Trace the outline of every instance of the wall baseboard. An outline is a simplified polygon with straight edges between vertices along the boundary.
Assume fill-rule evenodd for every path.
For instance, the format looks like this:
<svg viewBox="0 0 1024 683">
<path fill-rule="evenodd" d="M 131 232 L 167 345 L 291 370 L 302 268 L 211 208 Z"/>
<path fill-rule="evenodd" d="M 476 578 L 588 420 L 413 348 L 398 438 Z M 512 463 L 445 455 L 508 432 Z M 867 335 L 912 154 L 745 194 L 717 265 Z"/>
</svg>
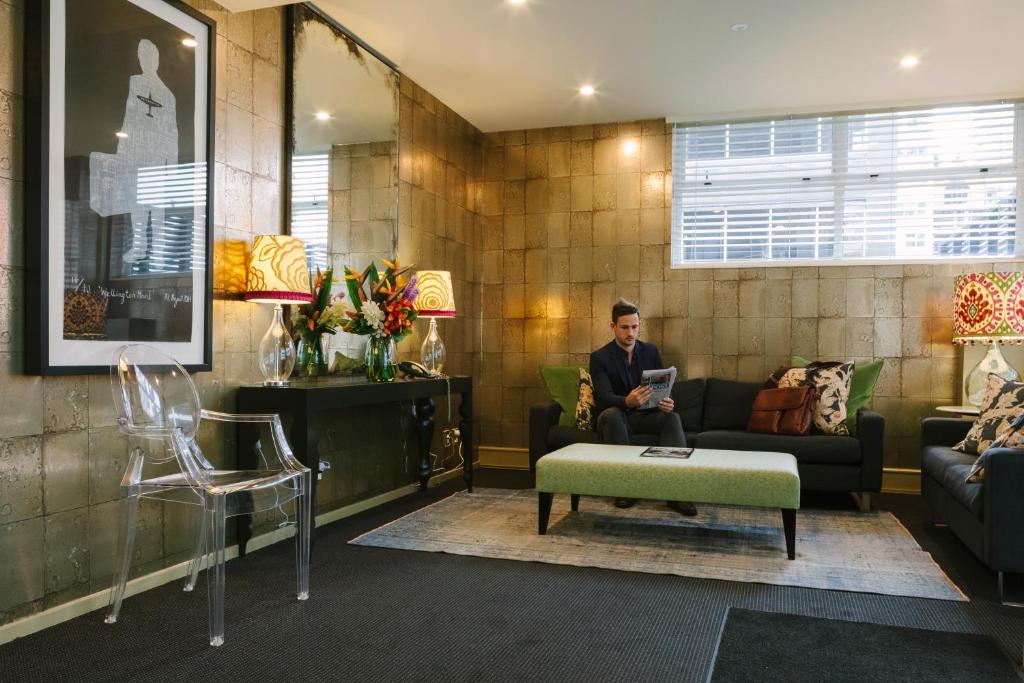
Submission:
<svg viewBox="0 0 1024 683">
<path fill-rule="evenodd" d="M 496 468 L 529 470 L 529 449 L 519 448 L 484 446 L 479 446 L 477 464 L 481 466 Z"/>
<path fill-rule="evenodd" d="M 887 467 L 883 469 L 883 474 L 882 493 L 911 494 L 920 494 L 920 479 L 921 473 L 920 469 L 908 468 L 891 468 Z"/>
<path fill-rule="evenodd" d="M 0 645 L 107 606 L 111 589 L 105 589 L 0 626 Z M 402 487 L 316 516 L 317 526 L 322 526 L 359 513 L 382 504 L 418 492 L 418 484 L 410 484 Z M 177 580 L 184 579 L 188 570 L 188 560 L 130 580 L 126 585 L 125 594 L 126 598 Z M 261 549 L 281 541 L 290 540 L 294 534 L 294 528 L 285 527 L 251 538 L 247 546 L 247 553 Z M 434 476 L 429 482 L 431 487 L 462 474 L 462 467 Z M 232 545 L 226 549 L 226 560 L 232 560 L 238 557 L 238 545 Z M 197 599 L 206 600 L 206 589 L 196 590 Z"/>
</svg>

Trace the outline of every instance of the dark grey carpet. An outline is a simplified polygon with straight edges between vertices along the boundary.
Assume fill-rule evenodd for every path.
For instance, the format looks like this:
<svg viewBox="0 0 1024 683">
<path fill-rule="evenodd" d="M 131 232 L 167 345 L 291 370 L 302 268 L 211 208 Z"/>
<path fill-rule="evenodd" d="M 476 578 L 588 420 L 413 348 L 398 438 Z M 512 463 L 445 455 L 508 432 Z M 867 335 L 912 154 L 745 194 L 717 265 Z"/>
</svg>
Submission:
<svg viewBox="0 0 1024 683">
<path fill-rule="evenodd" d="M 998 681 L 1020 683 L 1016 670 L 990 636 L 944 632 L 748 610 L 729 609 L 718 648 L 711 681 L 721 683 L 748 681 L 763 683 L 783 683 L 796 680 L 844 683 L 868 683 L 874 681 Z"/>
<path fill-rule="evenodd" d="M 350 539 L 453 492 L 453 488 L 438 488 L 394 502 L 316 530 L 309 602 L 295 602 L 292 545 L 284 542 L 227 564 L 226 645 L 217 649 L 208 647 L 205 581 L 190 596 L 173 583 L 126 600 L 118 625 L 106 626 L 99 611 L 0 647 L 0 679 L 23 681 L 104 680 L 185 680 L 189 681 L 264 680 L 427 680 L 702 681 L 709 673 L 724 616 L 730 607 L 993 636 L 1005 653 L 1019 653 L 1024 629 L 1024 609 L 1001 607 L 995 600 L 995 578 L 945 529 L 931 528 L 923 502 L 915 497 L 881 496 L 880 508 L 893 510 L 973 600 L 966 603 L 751 584 L 353 546 Z M 528 486 L 530 482 L 482 472 L 477 481 L 480 486 Z M 815 500 L 808 496 L 805 505 L 850 507 L 848 496 Z"/>
</svg>

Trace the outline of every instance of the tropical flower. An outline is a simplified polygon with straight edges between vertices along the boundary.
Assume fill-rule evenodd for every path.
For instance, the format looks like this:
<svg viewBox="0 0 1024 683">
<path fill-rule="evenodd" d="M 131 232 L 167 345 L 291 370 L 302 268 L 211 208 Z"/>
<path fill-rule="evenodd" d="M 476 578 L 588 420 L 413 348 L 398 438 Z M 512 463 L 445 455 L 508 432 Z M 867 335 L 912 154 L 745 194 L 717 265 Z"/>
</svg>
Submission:
<svg viewBox="0 0 1024 683">
<path fill-rule="evenodd" d="M 354 308 L 346 312 L 348 319 L 343 326 L 344 331 L 355 334 L 366 335 L 370 334 L 392 336 L 397 342 L 410 332 L 417 313 L 414 302 L 418 292 L 415 275 L 405 282 L 401 278 L 411 267 L 401 267 L 397 258 L 392 261 L 381 259 L 385 269 L 382 275 L 373 262 L 361 272 L 345 267 L 345 280 L 351 302 Z"/>
</svg>

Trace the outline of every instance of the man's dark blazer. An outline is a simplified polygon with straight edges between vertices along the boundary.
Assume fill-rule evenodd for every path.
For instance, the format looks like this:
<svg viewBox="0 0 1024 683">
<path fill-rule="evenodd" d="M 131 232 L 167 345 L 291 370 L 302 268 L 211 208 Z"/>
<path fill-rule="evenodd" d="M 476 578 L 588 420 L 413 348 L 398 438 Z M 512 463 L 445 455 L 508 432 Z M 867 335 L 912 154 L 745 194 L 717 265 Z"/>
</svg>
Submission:
<svg viewBox="0 0 1024 683">
<path fill-rule="evenodd" d="M 612 406 L 628 410 L 624 399 L 638 384 L 639 375 L 645 370 L 654 370 L 664 368 L 659 351 L 655 345 L 639 341 L 635 341 L 634 356 L 638 367 L 637 382 L 632 381 L 627 365 L 627 353 L 613 340 L 590 355 L 589 371 L 593 382 L 595 399 L 599 411 Z"/>
</svg>

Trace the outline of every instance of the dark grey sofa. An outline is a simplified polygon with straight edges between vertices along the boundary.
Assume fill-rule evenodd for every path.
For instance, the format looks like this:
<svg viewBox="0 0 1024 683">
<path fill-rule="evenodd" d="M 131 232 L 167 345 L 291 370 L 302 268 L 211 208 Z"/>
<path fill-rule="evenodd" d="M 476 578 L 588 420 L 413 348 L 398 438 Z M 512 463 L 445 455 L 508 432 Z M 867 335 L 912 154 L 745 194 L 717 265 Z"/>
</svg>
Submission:
<svg viewBox="0 0 1024 683">
<path fill-rule="evenodd" d="M 689 446 L 720 449 L 773 451 L 791 453 L 796 457 L 803 490 L 848 491 L 855 494 L 863 510 L 870 506 L 870 494 L 881 490 L 884 420 L 880 414 L 863 409 L 858 412 L 856 436 L 830 436 L 824 435 L 792 436 L 749 433 L 745 431 L 754 399 L 763 384 L 709 378 L 678 381 L 673 388 L 675 411 L 680 415 Z M 573 443 L 601 443 L 600 433 L 558 425 L 561 407 L 553 401 L 532 406 L 530 413 L 530 462 L 532 471 L 538 459 L 547 453 Z M 636 445 L 654 445 L 656 437 L 638 434 L 632 442 Z"/>
<path fill-rule="evenodd" d="M 1016 449 L 1003 448 L 994 450 L 986 467 L 986 475 L 982 483 L 967 483 L 966 478 L 976 458 L 950 448 L 965 436 L 971 425 L 970 421 L 954 418 L 927 418 L 922 421 L 922 455 L 921 482 L 922 494 L 929 504 L 935 523 L 946 524 L 969 549 L 991 569 L 997 572 L 1001 600 L 1008 604 L 1024 605 L 1024 454 Z"/>
</svg>

